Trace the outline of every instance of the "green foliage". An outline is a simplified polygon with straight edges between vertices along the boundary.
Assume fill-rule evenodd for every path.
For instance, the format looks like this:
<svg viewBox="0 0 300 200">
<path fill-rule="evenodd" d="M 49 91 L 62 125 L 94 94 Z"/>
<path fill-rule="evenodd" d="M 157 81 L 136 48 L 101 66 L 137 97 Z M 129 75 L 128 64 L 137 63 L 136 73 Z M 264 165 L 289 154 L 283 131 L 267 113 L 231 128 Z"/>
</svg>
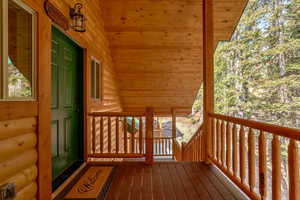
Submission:
<svg viewBox="0 0 300 200">
<path fill-rule="evenodd" d="M 300 52 L 300 0 L 250 0 L 238 26 L 234 33 L 231 41 L 220 43 L 215 53 L 215 112 L 238 117 L 263 121 L 284 126 L 300 128 Z"/>
<path fill-rule="evenodd" d="M 8 64 L 8 93 L 9 97 L 16 98 L 23 98 L 30 97 L 32 96 L 32 92 L 31 83 L 20 71 L 9 59 Z"/>
</svg>

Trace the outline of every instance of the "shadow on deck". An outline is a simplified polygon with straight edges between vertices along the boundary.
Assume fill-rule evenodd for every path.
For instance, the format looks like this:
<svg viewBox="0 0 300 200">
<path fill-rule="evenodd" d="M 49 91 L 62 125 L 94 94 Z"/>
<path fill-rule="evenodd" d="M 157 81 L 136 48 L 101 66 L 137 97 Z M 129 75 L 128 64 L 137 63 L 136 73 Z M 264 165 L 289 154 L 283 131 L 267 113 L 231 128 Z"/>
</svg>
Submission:
<svg viewBox="0 0 300 200">
<path fill-rule="evenodd" d="M 105 199 L 110 200 L 125 199 L 129 200 L 133 199 L 138 200 L 170 200 L 174 199 L 183 200 L 187 199 L 192 200 L 200 199 L 207 200 L 219 200 L 223 199 L 230 200 L 235 200 L 249 199 L 239 190 L 214 167 L 199 163 L 161 162 L 157 162 L 151 166 L 143 163 L 131 162 L 133 163 L 123 163 L 118 166 L 110 188 Z"/>
</svg>

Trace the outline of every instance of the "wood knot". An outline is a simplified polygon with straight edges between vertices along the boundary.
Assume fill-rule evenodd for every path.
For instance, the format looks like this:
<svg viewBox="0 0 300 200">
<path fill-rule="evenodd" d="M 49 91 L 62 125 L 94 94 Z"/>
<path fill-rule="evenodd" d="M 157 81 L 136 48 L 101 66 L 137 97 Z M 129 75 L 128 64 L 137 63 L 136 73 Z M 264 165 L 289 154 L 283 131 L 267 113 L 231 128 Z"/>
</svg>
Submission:
<svg viewBox="0 0 300 200">
<path fill-rule="evenodd" d="M 22 146 L 24 143 L 24 141 L 22 141 L 18 143 L 18 146 Z"/>
</svg>

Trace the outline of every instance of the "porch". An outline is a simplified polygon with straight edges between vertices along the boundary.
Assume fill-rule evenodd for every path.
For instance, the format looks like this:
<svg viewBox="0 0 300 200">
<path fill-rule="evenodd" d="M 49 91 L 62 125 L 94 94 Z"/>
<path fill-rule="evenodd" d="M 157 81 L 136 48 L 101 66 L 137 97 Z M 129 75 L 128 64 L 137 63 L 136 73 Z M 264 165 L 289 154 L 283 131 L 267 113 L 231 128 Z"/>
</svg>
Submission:
<svg viewBox="0 0 300 200">
<path fill-rule="evenodd" d="M 110 200 L 125 199 L 129 200 L 134 199 L 146 200 L 150 199 L 169 200 L 176 199 L 185 200 L 189 199 L 210 200 L 231 200 L 235 199 L 238 200 L 249 199 L 223 175 L 221 173 L 216 167 L 202 163 L 190 162 L 156 162 L 152 165 L 147 165 L 143 162 L 124 162 L 120 163 L 109 163 L 110 165 L 114 165 L 116 167 L 111 184 L 106 195 L 106 200 Z M 95 162 L 92 166 L 100 164 Z"/>
<path fill-rule="evenodd" d="M 77 32 L 72 29 L 64 29 L 56 20 L 51 21 L 44 9 L 44 1 L 30 0 L 3 0 L 0 4 L 2 22 L 0 29 L 5 30 L 5 34 L 1 34 L 1 58 L 5 61 L 0 64 L 1 79 L 0 84 L 0 184 L 8 195 L 8 187 L 15 188 L 15 200 L 41 200 L 60 199 L 60 192 L 67 188 L 85 166 L 109 164 L 117 167 L 105 199 L 151 199 L 155 200 L 184 199 L 213 199 L 300 200 L 300 155 L 299 150 L 300 130 L 256 121 L 223 115 L 215 109 L 216 99 L 214 64 L 214 52 L 219 41 L 229 41 L 248 0 L 231 1 L 225 0 L 190 0 L 182 1 L 158 0 L 123 0 L 107 1 L 91 0 L 81 4 L 85 7 L 82 11 L 87 20 L 85 32 Z M 202 106 L 203 122 L 187 143 L 178 140 L 176 132 L 176 117 L 189 115 L 201 83 L 203 87 L 203 100 Z M 21 95 L 9 96 L 9 82 L 2 71 L 7 72 L 12 64 L 28 78 L 29 92 L 25 98 Z M 74 0 L 49 0 L 55 13 L 66 20 L 67 25 L 71 20 L 69 11 L 76 5 Z M 172 117 L 172 135 L 165 136 L 156 133 L 154 120 L 156 116 L 165 116 Z M 9 18 L 21 10 L 29 16 L 31 25 L 14 27 L 7 26 Z M 3 42 L 9 39 L 8 35 L 25 33 L 24 28 L 31 34 L 25 41 L 31 41 L 28 48 L 14 40 Z M 25 60 L 10 49 L 29 49 Z M 29 60 L 33 63 L 25 63 L 28 69 L 24 70 L 22 63 Z M 21 24 L 22 15 L 15 19 Z M 70 69 L 74 69 L 74 74 L 68 73 Z M 13 61 L 6 62 L 11 57 Z"/>
</svg>

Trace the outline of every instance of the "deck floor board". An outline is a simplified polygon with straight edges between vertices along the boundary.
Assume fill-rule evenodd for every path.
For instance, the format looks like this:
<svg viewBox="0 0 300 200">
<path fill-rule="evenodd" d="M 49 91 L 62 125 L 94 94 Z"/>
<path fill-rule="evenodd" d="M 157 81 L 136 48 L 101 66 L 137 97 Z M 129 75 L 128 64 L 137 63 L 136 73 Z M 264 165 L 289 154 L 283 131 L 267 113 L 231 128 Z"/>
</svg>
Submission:
<svg viewBox="0 0 300 200">
<path fill-rule="evenodd" d="M 197 199 L 202 200 L 238 200 L 249 199 L 240 191 L 215 168 L 201 163 L 187 163 L 165 162 L 158 162 L 152 165 L 148 165 L 141 163 L 130 162 L 120 164 L 113 179 L 111 187 L 107 195 L 106 200 L 156 200 L 193 200 Z"/>
</svg>

